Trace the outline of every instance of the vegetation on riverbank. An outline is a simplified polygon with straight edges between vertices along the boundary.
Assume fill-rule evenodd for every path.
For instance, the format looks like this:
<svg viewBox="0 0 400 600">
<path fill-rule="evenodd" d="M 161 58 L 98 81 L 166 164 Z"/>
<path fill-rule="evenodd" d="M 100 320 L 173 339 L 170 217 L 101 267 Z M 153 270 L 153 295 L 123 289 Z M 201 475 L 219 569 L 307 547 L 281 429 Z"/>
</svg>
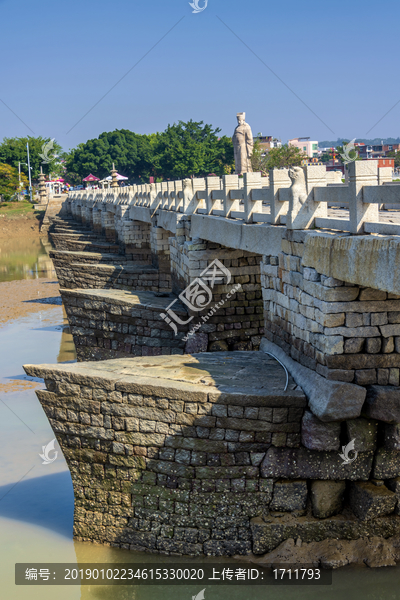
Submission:
<svg viewBox="0 0 400 600">
<path fill-rule="evenodd" d="M 15 218 L 29 216 L 35 217 L 40 220 L 43 218 L 45 207 L 40 209 L 36 209 L 29 201 L 23 201 L 17 202 L 0 202 L 0 217 Z"/>
</svg>

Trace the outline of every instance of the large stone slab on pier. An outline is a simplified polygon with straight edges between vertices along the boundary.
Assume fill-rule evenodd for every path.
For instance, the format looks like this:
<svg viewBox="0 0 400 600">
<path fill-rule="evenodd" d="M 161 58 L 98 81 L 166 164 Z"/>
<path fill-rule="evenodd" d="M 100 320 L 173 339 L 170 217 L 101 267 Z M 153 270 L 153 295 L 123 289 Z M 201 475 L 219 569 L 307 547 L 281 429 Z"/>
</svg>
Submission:
<svg viewBox="0 0 400 600">
<path fill-rule="evenodd" d="M 131 393 L 157 394 L 164 397 L 176 398 L 183 391 L 198 401 L 216 403 L 224 406 L 232 403 L 236 406 L 254 405 L 259 406 L 288 406 L 305 407 L 306 401 L 303 392 L 296 385 L 293 379 L 289 378 L 288 389 L 284 391 L 286 380 L 285 372 L 275 360 L 259 352 L 223 352 L 219 353 L 203 353 L 191 355 L 180 355 L 145 357 L 138 357 L 97 362 L 53 365 L 24 365 L 25 369 L 29 374 L 47 379 L 56 379 L 85 385 L 88 379 L 93 379 L 100 387 Z M 226 425 L 235 429 L 239 421 L 246 419 L 242 410 L 228 416 L 224 408 L 217 419 L 221 426 Z M 123 293 L 133 305 L 138 301 L 138 297 L 132 294 Z M 90 290 L 91 295 L 101 300 L 103 292 L 96 290 Z M 160 307 L 165 299 L 152 297 L 151 302 Z M 115 295 L 117 304 L 121 294 L 111 289 L 108 293 Z M 253 419 L 267 420 L 255 415 Z"/>
<path fill-rule="evenodd" d="M 301 420 L 306 400 L 291 378 L 285 392 L 286 375 L 277 361 L 257 352 L 225 352 L 109 360 L 104 362 L 49 365 L 25 365 L 28 375 L 45 378 L 47 390 L 37 393 L 70 468 L 75 495 L 74 536 L 80 540 L 112 543 L 129 549 L 168 553 L 226 555 L 251 552 L 250 518 L 267 514 L 273 491 L 273 480 L 260 478 L 260 464 L 265 452 L 272 444 L 293 446 L 300 443 Z"/>
</svg>

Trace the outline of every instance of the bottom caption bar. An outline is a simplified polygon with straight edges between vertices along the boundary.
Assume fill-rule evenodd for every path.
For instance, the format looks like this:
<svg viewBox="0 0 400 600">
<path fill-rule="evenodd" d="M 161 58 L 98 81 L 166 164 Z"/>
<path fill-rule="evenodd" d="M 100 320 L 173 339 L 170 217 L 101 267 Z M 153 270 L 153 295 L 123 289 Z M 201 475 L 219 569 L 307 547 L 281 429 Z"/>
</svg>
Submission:
<svg viewBox="0 0 400 600">
<path fill-rule="evenodd" d="M 332 571 L 318 568 L 308 565 L 277 565 L 272 569 L 263 568 L 258 565 L 247 564 L 218 563 L 214 565 L 199 563 L 187 563 L 177 564 L 172 567 L 158 563 L 32 563 L 15 563 L 15 585 L 162 585 L 196 585 L 200 584 L 217 585 L 332 585 Z"/>
</svg>

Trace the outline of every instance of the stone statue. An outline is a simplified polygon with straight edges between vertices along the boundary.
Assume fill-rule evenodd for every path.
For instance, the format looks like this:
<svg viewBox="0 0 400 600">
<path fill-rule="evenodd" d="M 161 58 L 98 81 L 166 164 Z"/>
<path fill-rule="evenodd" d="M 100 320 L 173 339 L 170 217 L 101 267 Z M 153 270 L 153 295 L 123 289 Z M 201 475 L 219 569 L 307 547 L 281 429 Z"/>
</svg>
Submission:
<svg viewBox="0 0 400 600">
<path fill-rule="evenodd" d="M 288 175 L 292 182 L 290 189 L 289 202 L 289 209 L 287 213 L 286 223 L 287 229 L 303 229 L 308 227 L 310 218 L 309 211 L 309 207 L 306 202 L 308 197 L 305 175 L 304 171 L 302 167 L 295 166 L 288 169 Z"/>
<path fill-rule="evenodd" d="M 295 166 L 290 168 L 288 172 L 289 178 L 292 180 L 291 191 L 292 206 L 289 207 L 289 210 L 298 210 L 299 204 L 303 205 L 307 198 L 307 191 L 305 177 L 303 169 L 300 167 Z"/>
<path fill-rule="evenodd" d="M 235 168 L 235 173 L 240 174 L 252 172 L 251 159 L 253 148 L 253 138 L 251 128 L 245 121 L 245 113 L 238 113 L 237 116 L 238 124 L 233 135 L 232 140 L 234 148 Z"/>
</svg>

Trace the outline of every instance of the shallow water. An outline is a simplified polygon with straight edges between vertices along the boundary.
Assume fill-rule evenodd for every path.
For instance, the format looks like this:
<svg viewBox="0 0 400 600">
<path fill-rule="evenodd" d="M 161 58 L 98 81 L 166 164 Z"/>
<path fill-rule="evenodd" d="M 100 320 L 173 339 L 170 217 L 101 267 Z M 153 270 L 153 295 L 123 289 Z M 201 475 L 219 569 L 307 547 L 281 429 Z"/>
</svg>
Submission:
<svg viewBox="0 0 400 600">
<path fill-rule="evenodd" d="M 0 365 L 0 598 L 7 600 L 49 600 L 55 598 L 62 600 L 190 600 L 205 588 L 205 600 L 265 600 L 316 600 L 322 596 L 330 600 L 400 600 L 400 567 L 372 570 L 366 568 L 348 568 L 333 572 L 332 586 L 292 587 L 207 585 L 207 582 L 196 585 L 128 586 L 16 586 L 14 582 L 14 567 L 16 562 L 123 563 L 139 563 L 143 566 L 171 566 L 184 562 L 182 558 L 137 553 L 91 544 L 80 543 L 72 541 L 73 495 L 71 477 L 60 451 L 54 463 L 43 465 L 39 456 L 44 446 L 55 437 L 35 394 L 35 389 L 43 388 L 42 382 L 23 375 L 22 363 L 49 363 L 74 360 L 74 347 L 66 326 L 62 308 L 44 305 L 40 310 L 0 328 L 0 345 L 2 349 Z M 227 559 L 185 559 L 190 563 L 210 563 L 218 569 L 218 563 Z"/>
<path fill-rule="evenodd" d="M 0 240 L 0 282 L 22 279 L 35 279 L 41 277 L 51 278 L 55 276 L 54 268 L 51 260 L 48 255 L 50 245 L 46 237 L 41 238 L 35 237 L 19 238 L 12 238 Z"/>
</svg>

